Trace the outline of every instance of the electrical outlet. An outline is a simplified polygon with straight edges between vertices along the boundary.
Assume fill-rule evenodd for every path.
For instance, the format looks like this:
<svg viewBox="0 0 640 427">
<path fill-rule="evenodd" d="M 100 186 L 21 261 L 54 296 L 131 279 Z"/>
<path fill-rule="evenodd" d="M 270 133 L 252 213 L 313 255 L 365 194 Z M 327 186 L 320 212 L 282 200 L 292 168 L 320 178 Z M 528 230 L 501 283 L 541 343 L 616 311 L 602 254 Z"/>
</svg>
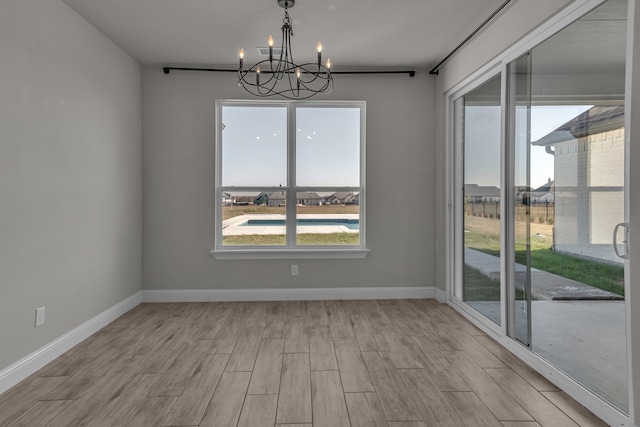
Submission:
<svg viewBox="0 0 640 427">
<path fill-rule="evenodd" d="M 298 276 L 298 265 L 291 265 L 291 275 L 294 276 Z"/>
<path fill-rule="evenodd" d="M 45 324 L 45 307 L 41 307 L 36 309 L 35 326 L 36 328 Z"/>
</svg>

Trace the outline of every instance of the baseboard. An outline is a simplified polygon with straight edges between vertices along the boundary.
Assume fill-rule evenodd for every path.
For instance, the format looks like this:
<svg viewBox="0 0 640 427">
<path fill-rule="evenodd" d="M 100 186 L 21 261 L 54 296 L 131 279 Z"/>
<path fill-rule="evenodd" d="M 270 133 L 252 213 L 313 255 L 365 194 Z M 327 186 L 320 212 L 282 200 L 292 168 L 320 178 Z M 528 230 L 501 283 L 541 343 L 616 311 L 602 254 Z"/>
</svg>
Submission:
<svg viewBox="0 0 640 427">
<path fill-rule="evenodd" d="M 360 299 L 364 300 L 371 299 L 417 299 L 434 298 L 436 294 L 434 287 L 353 287 L 349 288 L 282 288 L 260 289 L 213 289 L 191 290 L 142 290 L 142 302 L 213 302 L 236 301 L 283 301 L 306 300 L 355 300 Z"/>
<path fill-rule="evenodd" d="M 447 303 L 447 292 L 446 290 L 442 290 L 438 288 L 434 288 L 435 290 L 435 298 L 438 302 L 443 303 Z"/>
<path fill-rule="evenodd" d="M 90 336 L 142 302 L 192 302 L 225 301 L 275 301 L 298 300 L 413 299 L 435 298 L 439 290 L 434 287 L 354 287 L 350 288 L 300 288 L 212 290 L 145 290 L 138 292 L 108 309 L 6 368 L 0 371 L 0 394 L 9 389 Z"/>
<path fill-rule="evenodd" d="M 0 393 L 2 393 L 15 385 L 81 342 L 125 313 L 140 304 L 142 300 L 141 292 L 136 293 L 99 314 L 51 342 L 4 369 L 0 371 Z"/>
</svg>

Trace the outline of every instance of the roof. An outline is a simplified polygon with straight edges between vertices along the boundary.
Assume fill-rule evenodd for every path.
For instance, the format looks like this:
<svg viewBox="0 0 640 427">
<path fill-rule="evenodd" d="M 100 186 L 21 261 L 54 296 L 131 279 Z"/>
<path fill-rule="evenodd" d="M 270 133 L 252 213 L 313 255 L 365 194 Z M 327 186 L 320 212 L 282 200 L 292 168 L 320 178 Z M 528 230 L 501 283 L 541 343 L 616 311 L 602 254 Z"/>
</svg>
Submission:
<svg viewBox="0 0 640 427">
<path fill-rule="evenodd" d="M 296 196 L 297 199 L 319 199 L 321 198 L 317 193 L 313 192 L 298 192 Z"/>
<path fill-rule="evenodd" d="M 270 199 L 286 199 L 286 196 L 284 192 L 274 192 L 272 193 L 268 193 L 269 200 Z"/>
<path fill-rule="evenodd" d="M 465 196 L 474 197 L 500 197 L 500 188 L 493 186 L 480 186 L 476 184 L 465 184 L 464 191 Z"/>
<path fill-rule="evenodd" d="M 334 198 L 339 200 L 343 200 L 348 197 L 354 197 L 355 195 L 355 193 L 351 192 L 334 192 L 330 197 L 330 198 Z"/>
<path fill-rule="evenodd" d="M 536 197 L 540 197 L 546 194 L 555 192 L 555 181 L 549 180 L 550 181 L 541 186 L 531 191 L 532 196 Z"/>
<path fill-rule="evenodd" d="M 543 146 L 553 145 L 557 143 L 569 141 L 591 135 L 598 134 L 624 127 L 624 105 L 602 105 L 600 106 L 595 106 L 579 115 L 550 133 L 536 141 L 532 142 L 532 145 Z"/>
</svg>

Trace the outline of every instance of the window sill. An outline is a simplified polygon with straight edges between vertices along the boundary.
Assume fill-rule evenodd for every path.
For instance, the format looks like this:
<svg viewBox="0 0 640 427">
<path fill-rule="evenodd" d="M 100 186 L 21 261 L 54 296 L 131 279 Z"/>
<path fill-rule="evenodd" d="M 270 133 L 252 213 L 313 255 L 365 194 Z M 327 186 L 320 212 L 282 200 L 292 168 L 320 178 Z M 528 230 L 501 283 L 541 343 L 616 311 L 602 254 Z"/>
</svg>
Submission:
<svg viewBox="0 0 640 427">
<path fill-rule="evenodd" d="M 210 251 L 214 258 L 220 260 L 237 260 L 260 259 L 363 259 L 368 255 L 369 249 L 356 248 L 358 249 L 300 249 L 290 250 L 284 249 L 280 250 L 250 249 L 230 249 L 214 250 Z"/>
</svg>

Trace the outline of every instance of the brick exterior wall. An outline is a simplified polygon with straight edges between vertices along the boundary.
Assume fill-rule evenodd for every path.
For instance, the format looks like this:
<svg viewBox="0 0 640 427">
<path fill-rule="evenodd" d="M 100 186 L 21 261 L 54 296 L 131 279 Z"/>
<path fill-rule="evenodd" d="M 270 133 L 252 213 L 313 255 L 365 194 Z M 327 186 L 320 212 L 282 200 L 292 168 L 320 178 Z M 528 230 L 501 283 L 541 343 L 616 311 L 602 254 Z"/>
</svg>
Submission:
<svg viewBox="0 0 640 427">
<path fill-rule="evenodd" d="M 615 262 L 619 261 L 615 256 L 611 247 L 613 230 L 616 224 L 624 220 L 624 128 L 618 129 L 573 140 L 555 144 L 555 200 L 556 204 L 554 237 L 556 250 L 589 257 L 602 258 Z"/>
</svg>

